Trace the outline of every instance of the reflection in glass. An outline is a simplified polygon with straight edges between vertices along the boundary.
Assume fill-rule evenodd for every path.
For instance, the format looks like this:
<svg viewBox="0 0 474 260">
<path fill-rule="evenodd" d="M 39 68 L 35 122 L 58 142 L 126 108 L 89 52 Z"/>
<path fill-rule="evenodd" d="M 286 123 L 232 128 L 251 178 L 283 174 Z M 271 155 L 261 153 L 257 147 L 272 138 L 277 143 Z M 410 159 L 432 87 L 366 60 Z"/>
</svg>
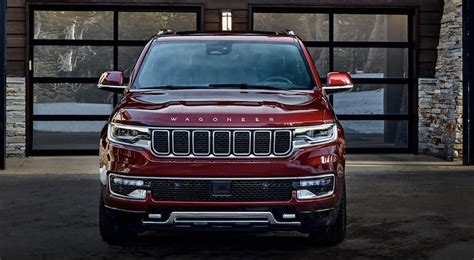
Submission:
<svg viewBox="0 0 474 260">
<path fill-rule="evenodd" d="M 118 64 L 119 70 L 123 71 L 125 75 L 125 77 L 129 77 L 143 49 L 143 47 L 119 47 L 118 50 Z"/>
<path fill-rule="evenodd" d="M 377 115 L 388 114 L 408 114 L 408 89 L 407 85 L 389 84 L 355 84 L 353 89 L 351 92 L 341 93 L 333 95 L 333 107 L 337 115 L 348 114 L 373 114 Z"/>
<path fill-rule="evenodd" d="M 334 37 L 335 41 L 341 41 L 388 42 L 407 42 L 408 38 L 408 34 L 407 30 L 408 26 L 408 15 L 389 15 L 379 14 L 375 15 L 371 14 L 334 14 Z"/>
<path fill-rule="evenodd" d="M 334 69 L 338 71 L 350 72 L 353 78 L 404 78 L 408 77 L 408 49 L 396 48 L 334 48 Z"/>
<path fill-rule="evenodd" d="M 112 47 L 104 46 L 34 46 L 34 77 L 99 77 L 102 72 L 113 68 L 113 51 Z"/>
<path fill-rule="evenodd" d="M 349 148 L 369 148 L 373 147 L 400 148 L 406 148 L 408 145 L 408 121 L 402 121 L 393 120 L 387 121 L 371 121 L 367 120 L 363 121 L 355 120 L 350 121 L 341 121 L 345 131 L 347 146 Z"/>
<path fill-rule="evenodd" d="M 33 150 L 97 150 L 99 146 L 99 134 L 102 128 L 107 123 L 104 121 L 37 121 L 33 123 Z"/>
<path fill-rule="evenodd" d="M 305 41 L 329 41 L 329 14 L 298 13 L 254 13 L 254 19 L 253 26 L 255 31 L 271 31 L 280 32 L 289 29 L 293 31 Z"/>
<path fill-rule="evenodd" d="M 34 11 L 34 39 L 60 39 L 83 40 L 109 40 L 113 39 L 113 12 L 97 11 Z"/>
<path fill-rule="evenodd" d="M 316 68 L 321 78 L 325 78 L 326 77 L 328 72 L 329 72 L 329 48 L 319 48 L 309 47 L 308 50 L 309 51 L 316 66 Z"/>
<path fill-rule="evenodd" d="M 109 115 L 112 111 L 113 94 L 105 91 L 99 90 L 95 84 L 65 83 L 43 83 L 39 84 L 34 84 L 34 98 L 33 111 L 35 115 Z"/>
<path fill-rule="evenodd" d="M 162 29 L 171 28 L 175 31 L 195 31 L 197 28 L 197 14 L 194 12 L 121 12 L 119 15 L 119 40 L 147 40 Z"/>
</svg>

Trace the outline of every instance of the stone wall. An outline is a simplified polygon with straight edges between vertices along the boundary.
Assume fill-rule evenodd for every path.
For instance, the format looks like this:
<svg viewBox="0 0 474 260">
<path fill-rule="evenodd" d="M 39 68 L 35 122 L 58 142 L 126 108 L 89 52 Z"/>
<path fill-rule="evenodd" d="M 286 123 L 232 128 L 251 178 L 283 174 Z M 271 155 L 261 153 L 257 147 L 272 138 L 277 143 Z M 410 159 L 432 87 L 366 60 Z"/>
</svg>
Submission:
<svg viewBox="0 0 474 260">
<path fill-rule="evenodd" d="M 6 114 L 7 118 L 6 131 L 6 151 L 7 157 L 21 157 L 25 156 L 26 134 L 25 136 L 26 129 L 25 106 L 25 78 L 7 78 Z"/>
<path fill-rule="evenodd" d="M 462 158 L 462 96 L 463 86 L 462 75 L 463 71 L 462 62 L 462 0 L 446 0 L 441 25 L 440 38 L 438 46 L 438 58 L 436 68 L 436 79 L 419 79 L 419 148 L 420 152 L 432 155 L 449 160 L 457 160 Z"/>
</svg>

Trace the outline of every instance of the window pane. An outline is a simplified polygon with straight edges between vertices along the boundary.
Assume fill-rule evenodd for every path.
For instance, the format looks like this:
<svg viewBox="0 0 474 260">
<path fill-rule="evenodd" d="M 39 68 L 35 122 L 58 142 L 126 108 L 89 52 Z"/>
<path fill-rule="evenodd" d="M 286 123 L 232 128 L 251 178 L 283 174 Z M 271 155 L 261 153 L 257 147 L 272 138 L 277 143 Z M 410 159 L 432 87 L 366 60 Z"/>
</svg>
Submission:
<svg viewBox="0 0 474 260">
<path fill-rule="evenodd" d="M 407 42 L 408 15 L 385 15 L 381 14 L 377 15 L 367 14 L 335 14 L 334 19 L 334 37 L 335 41 L 359 41 L 372 42 L 376 41 L 383 42 Z"/>
<path fill-rule="evenodd" d="M 404 78 L 408 77 L 408 49 L 394 48 L 335 48 L 334 53 L 334 69 L 337 71 L 342 71 L 351 73 L 352 77 L 357 78 Z"/>
<path fill-rule="evenodd" d="M 346 139 L 348 148 L 406 148 L 408 145 L 408 121 L 371 121 L 368 120 L 364 121 L 340 121 L 345 130 Z"/>
<path fill-rule="evenodd" d="M 310 53 L 316 66 L 318 72 L 320 76 L 320 77 L 324 78 L 326 77 L 328 72 L 329 72 L 329 48 L 316 48 L 310 47 L 312 48 L 307 48 Z"/>
<path fill-rule="evenodd" d="M 329 14 L 300 13 L 254 13 L 254 31 L 274 31 L 276 32 L 291 29 L 304 40 L 309 41 L 329 41 Z"/>
<path fill-rule="evenodd" d="M 335 113 L 339 115 L 346 114 L 408 114 L 408 85 L 386 84 L 356 84 L 351 92 L 335 94 L 333 101 Z"/>
<path fill-rule="evenodd" d="M 152 36 L 159 32 L 160 29 L 171 28 L 176 31 L 195 31 L 197 28 L 197 13 L 193 12 L 121 12 L 119 15 L 119 39 L 124 40 L 147 40 Z"/>
<path fill-rule="evenodd" d="M 109 115 L 112 111 L 113 94 L 105 91 L 99 90 L 95 84 L 63 83 L 44 83 L 40 84 L 34 84 L 34 102 L 33 109 L 35 115 Z"/>
<path fill-rule="evenodd" d="M 99 137 L 101 129 L 106 123 L 106 121 L 37 121 L 33 123 L 33 149 L 38 150 L 91 150 L 99 148 Z"/>
<path fill-rule="evenodd" d="M 79 40 L 84 39 L 105 40 L 109 40 L 113 39 L 113 12 L 81 11 L 34 11 L 34 39 L 74 39 Z"/>
<path fill-rule="evenodd" d="M 139 57 L 144 47 L 119 47 L 118 50 L 118 62 L 119 70 L 125 71 L 124 72 L 126 77 L 129 77 L 133 69 L 135 64 Z"/>
<path fill-rule="evenodd" d="M 34 46 L 34 77 L 99 77 L 102 72 L 113 68 L 113 48 L 106 46 Z"/>
</svg>

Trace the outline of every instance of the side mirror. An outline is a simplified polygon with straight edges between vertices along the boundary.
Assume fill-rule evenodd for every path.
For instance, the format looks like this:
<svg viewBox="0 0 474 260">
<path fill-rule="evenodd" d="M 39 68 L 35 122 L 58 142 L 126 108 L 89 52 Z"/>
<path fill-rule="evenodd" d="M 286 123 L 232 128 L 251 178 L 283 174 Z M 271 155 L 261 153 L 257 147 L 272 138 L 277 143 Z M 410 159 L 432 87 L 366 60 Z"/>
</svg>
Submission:
<svg viewBox="0 0 474 260">
<path fill-rule="evenodd" d="M 328 95 L 338 93 L 351 91 L 353 87 L 352 79 L 350 75 L 348 73 L 342 72 L 331 72 L 327 74 L 327 86 L 323 87 L 323 88 Z"/>
<path fill-rule="evenodd" d="M 123 93 L 127 86 L 123 86 L 124 76 L 123 72 L 121 71 L 107 71 L 109 72 L 104 72 L 101 76 L 97 85 L 99 89 L 112 92 L 119 93 Z"/>
</svg>

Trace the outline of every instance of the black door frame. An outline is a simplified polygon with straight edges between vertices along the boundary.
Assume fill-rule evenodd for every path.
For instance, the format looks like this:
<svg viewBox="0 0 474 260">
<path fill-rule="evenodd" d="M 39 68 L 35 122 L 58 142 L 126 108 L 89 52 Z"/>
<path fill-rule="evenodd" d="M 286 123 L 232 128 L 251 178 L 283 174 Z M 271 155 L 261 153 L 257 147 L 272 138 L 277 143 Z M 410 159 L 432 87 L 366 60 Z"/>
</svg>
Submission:
<svg viewBox="0 0 474 260">
<path fill-rule="evenodd" d="M 118 12 L 125 12 L 144 11 L 151 12 L 155 11 L 184 12 L 196 12 L 196 27 L 199 31 L 203 25 L 203 5 L 183 5 L 139 4 L 131 6 L 129 5 L 100 5 L 94 4 L 80 5 L 38 4 L 27 4 L 28 21 L 27 22 L 28 27 L 26 64 L 32 64 L 34 57 L 34 46 L 46 45 L 67 46 L 89 45 L 90 46 L 108 46 L 113 47 L 113 70 L 118 70 L 118 47 L 146 46 L 147 40 L 118 40 Z M 48 11 L 113 11 L 114 19 L 113 27 L 114 33 L 112 40 L 74 40 L 52 39 L 34 39 L 34 12 L 39 10 Z M 27 70 L 26 112 L 26 156 L 36 155 L 40 156 L 45 155 L 94 155 L 98 154 L 98 149 L 90 150 L 33 150 L 33 122 L 38 121 L 107 121 L 110 115 L 34 115 L 33 110 L 33 83 L 89 83 L 94 84 L 98 82 L 99 76 L 91 78 L 79 78 L 75 77 L 71 78 L 49 77 L 34 77 L 32 66 Z M 116 93 L 114 96 L 114 105 L 118 102 Z"/>
<path fill-rule="evenodd" d="M 463 161 L 464 165 L 474 165 L 474 141 L 474 91 L 471 91 L 471 87 L 474 83 L 474 38 L 474 5 L 468 0 L 463 0 L 463 75 Z"/>
<path fill-rule="evenodd" d="M 333 70 L 334 58 L 332 49 L 339 47 L 353 47 L 408 48 L 408 74 L 407 78 L 385 78 L 381 79 L 365 78 L 353 78 L 354 84 L 404 84 L 408 85 L 409 94 L 408 101 L 408 114 L 361 115 L 342 115 L 338 116 L 338 120 L 406 120 L 408 123 L 408 146 L 404 148 L 349 148 L 346 150 L 350 153 L 418 153 L 418 84 L 416 80 L 418 77 L 417 60 L 418 40 L 418 7 L 409 5 L 405 6 L 389 7 L 369 7 L 351 8 L 328 6 L 286 6 L 264 5 L 251 5 L 249 9 L 249 29 L 253 31 L 253 14 L 258 12 L 275 13 L 316 13 L 329 14 L 329 41 L 305 41 L 306 47 L 330 47 L 329 63 L 331 72 Z M 334 14 L 399 14 L 408 16 L 408 37 L 407 42 L 350 42 L 334 41 L 333 28 Z M 321 81 L 325 82 L 326 78 L 323 76 Z"/>
<path fill-rule="evenodd" d="M 5 49 L 6 45 L 6 1 L 2 1 L 0 8 L 0 170 L 5 170 L 6 144 L 6 80 L 5 76 L 6 60 L 6 53 Z"/>
</svg>

